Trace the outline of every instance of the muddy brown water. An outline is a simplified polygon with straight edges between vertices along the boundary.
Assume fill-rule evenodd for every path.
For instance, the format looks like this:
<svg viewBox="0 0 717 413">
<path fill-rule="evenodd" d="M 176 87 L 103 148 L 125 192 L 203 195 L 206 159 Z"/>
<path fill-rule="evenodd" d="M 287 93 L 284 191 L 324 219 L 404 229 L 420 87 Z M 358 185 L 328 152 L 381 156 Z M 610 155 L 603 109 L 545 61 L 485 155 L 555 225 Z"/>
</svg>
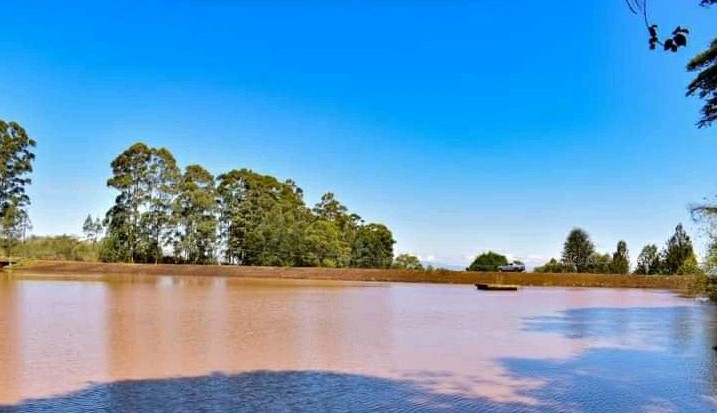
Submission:
<svg viewBox="0 0 717 413">
<path fill-rule="evenodd" d="M 478 292 L 471 286 L 378 283 L 145 276 L 63 276 L 60 280 L 47 275 L 0 276 L 0 412 L 71 411 L 366 411 L 599 412 L 717 412 L 717 314 L 715 305 L 697 303 L 669 292 L 620 289 L 525 288 L 517 292 Z"/>
</svg>

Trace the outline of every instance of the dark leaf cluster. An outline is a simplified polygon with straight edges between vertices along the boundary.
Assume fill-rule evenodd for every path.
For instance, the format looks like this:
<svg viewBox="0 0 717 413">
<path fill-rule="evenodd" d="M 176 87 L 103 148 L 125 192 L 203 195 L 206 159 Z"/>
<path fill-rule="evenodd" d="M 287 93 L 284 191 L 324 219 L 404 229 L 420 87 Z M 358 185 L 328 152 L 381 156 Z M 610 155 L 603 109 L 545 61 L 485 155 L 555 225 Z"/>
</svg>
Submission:
<svg viewBox="0 0 717 413">
<path fill-rule="evenodd" d="M 680 47 L 687 47 L 687 37 L 689 34 L 689 29 L 678 26 L 673 30 L 671 37 L 664 40 L 665 41 L 660 41 L 658 37 L 658 26 L 654 24 L 648 27 L 649 36 L 649 48 L 652 50 L 656 49 L 656 45 L 661 44 L 665 51 L 677 52 Z"/>
</svg>

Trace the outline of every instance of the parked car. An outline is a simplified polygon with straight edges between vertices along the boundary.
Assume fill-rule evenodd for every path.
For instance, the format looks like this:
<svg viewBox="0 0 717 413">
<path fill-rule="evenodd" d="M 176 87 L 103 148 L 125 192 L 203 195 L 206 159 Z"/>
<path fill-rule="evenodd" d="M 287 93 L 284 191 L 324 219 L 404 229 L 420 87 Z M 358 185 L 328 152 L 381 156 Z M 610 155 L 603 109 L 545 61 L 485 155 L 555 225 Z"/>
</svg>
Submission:
<svg viewBox="0 0 717 413">
<path fill-rule="evenodd" d="M 516 261 L 510 263 L 506 265 L 499 266 L 498 269 L 499 272 L 524 272 L 525 270 L 525 266 L 522 262 Z"/>
</svg>

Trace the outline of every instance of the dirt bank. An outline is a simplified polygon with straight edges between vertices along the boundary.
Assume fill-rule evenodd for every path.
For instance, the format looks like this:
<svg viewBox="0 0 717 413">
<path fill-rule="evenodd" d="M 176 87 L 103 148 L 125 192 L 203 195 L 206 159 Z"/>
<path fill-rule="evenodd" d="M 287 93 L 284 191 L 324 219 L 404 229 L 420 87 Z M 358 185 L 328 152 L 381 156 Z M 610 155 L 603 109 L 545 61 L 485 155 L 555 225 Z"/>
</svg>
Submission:
<svg viewBox="0 0 717 413">
<path fill-rule="evenodd" d="M 86 274 L 90 275 L 113 274 L 190 276 L 209 276 L 298 279 L 366 281 L 408 282 L 465 284 L 482 283 L 496 283 L 532 286 L 565 286 L 682 289 L 686 288 L 689 280 L 681 276 L 649 276 L 586 274 L 493 273 L 483 273 L 456 271 L 427 271 L 346 269 L 265 267 L 177 265 L 163 264 L 132 264 L 53 261 L 33 261 L 10 269 L 14 273 L 31 273 L 47 275 L 59 275 Z"/>
</svg>

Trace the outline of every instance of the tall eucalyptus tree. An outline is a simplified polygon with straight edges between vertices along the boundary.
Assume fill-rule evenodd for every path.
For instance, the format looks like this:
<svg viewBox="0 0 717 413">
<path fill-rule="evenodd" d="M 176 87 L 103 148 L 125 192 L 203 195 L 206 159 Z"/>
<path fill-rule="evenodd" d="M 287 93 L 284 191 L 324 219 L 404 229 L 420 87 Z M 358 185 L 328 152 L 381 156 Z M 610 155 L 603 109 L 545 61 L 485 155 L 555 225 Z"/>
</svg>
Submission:
<svg viewBox="0 0 717 413">
<path fill-rule="evenodd" d="M 111 162 L 113 176 L 107 181 L 107 185 L 119 191 L 115 204 L 106 215 L 108 246 L 115 260 L 134 262 L 157 262 L 162 258 L 163 248 L 167 243 L 171 232 L 172 205 L 176 190 L 176 180 L 179 174 L 175 159 L 169 151 L 163 148 L 157 149 L 151 148 L 139 141 L 131 146 Z"/>
<path fill-rule="evenodd" d="M 217 220 L 218 208 L 214 177 L 205 169 L 198 165 L 188 165 L 181 179 L 180 178 L 174 209 L 177 236 L 174 243 L 175 254 L 184 262 L 196 264 L 207 264 L 215 262 L 217 231 Z"/>
<path fill-rule="evenodd" d="M 32 183 L 30 175 L 33 171 L 33 165 L 35 158 L 34 149 L 36 145 L 36 141 L 28 136 L 27 132 L 17 122 L 6 122 L 0 119 L 0 239 L 7 255 L 11 255 L 12 249 L 25 234 L 26 230 L 29 226 L 29 217 L 26 209 L 30 203 L 30 199 L 26 192 L 26 187 Z"/>
</svg>

